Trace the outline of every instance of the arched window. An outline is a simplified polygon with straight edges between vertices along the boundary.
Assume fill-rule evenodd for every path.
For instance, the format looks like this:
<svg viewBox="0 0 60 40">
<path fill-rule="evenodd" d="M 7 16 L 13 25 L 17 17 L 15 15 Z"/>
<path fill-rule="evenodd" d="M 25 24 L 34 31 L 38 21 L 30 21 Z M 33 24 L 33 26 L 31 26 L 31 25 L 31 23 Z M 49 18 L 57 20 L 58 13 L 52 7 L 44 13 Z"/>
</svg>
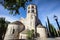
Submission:
<svg viewBox="0 0 60 40">
<path fill-rule="evenodd" d="M 30 9 L 30 7 L 27 8 Z"/>
<path fill-rule="evenodd" d="M 31 7 L 34 8 L 34 6 Z"/>
<path fill-rule="evenodd" d="M 14 34 L 15 30 L 14 28 L 12 34 Z"/>
<path fill-rule="evenodd" d="M 31 13 L 34 13 L 34 10 L 31 10 Z"/>
<path fill-rule="evenodd" d="M 28 13 L 30 13 L 30 10 L 28 10 Z"/>
</svg>

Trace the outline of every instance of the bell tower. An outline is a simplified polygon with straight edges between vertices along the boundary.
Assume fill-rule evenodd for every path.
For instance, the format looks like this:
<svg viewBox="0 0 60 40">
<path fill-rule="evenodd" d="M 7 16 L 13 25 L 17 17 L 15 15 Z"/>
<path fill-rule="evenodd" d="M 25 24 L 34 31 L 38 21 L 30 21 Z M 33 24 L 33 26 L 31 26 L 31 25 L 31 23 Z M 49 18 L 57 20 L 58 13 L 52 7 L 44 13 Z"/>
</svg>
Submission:
<svg viewBox="0 0 60 40">
<path fill-rule="evenodd" d="M 27 17 L 26 17 L 28 21 L 29 27 L 30 28 L 34 29 L 35 27 L 36 22 L 35 24 L 36 20 L 37 16 L 38 18 L 37 9 L 36 5 L 32 4 L 30 4 L 29 6 L 28 4 L 27 11 Z"/>
</svg>

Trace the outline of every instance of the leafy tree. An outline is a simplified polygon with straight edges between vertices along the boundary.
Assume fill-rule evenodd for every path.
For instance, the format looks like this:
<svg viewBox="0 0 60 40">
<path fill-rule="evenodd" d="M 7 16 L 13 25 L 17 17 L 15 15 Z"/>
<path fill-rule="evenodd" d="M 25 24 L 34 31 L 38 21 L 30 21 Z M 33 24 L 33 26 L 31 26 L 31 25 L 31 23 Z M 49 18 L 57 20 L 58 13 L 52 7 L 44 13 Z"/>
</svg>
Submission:
<svg viewBox="0 0 60 40">
<path fill-rule="evenodd" d="M 3 40 L 5 34 L 8 24 L 5 20 L 5 18 L 0 18 L 0 39 Z"/>
<path fill-rule="evenodd" d="M 47 22 L 46 24 L 47 36 L 49 37 L 50 34 L 49 33 Z"/>
<path fill-rule="evenodd" d="M 54 18 L 59 29 L 60 31 L 60 26 L 58 21 L 58 17 L 55 15 L 54 14 Z"/>
<path fill-rule="evenodd" d="M 60 37 L 60 26 L 58 21 L 58 17 L 55 15 L 54 14 L 54 18 L 59 29 L 58 34 Z"/>
<path fill-rule="evenodd" d="M 0 18 L 0 39 L 2 40 L 3 31 L 6 29 L 4 29 L 5 19 L 4 18 Z"/>
<path fill-rule="evenodd" d="M 13 14 L 19 14 L 19 8 L 23 7 L 25 10 L 25 7 L 27 3 L 33 1 L 31 0 L 2 0 L 4 1 L 0 2 L 6 9 L 10 10 L 10 13 Z"/>
<path fill-rule="evenodd" d="M 57 35 L 56 29 L 54 27 L 50 22 L 47 16 L 48 27 L 51 37 L 56 37 Z"/>
<path fill-rule="evenodd" d="M 27 35 L 27 40 L 33 40 L 34 38 L 34 30 L 28 30 Z"/>
</svg>

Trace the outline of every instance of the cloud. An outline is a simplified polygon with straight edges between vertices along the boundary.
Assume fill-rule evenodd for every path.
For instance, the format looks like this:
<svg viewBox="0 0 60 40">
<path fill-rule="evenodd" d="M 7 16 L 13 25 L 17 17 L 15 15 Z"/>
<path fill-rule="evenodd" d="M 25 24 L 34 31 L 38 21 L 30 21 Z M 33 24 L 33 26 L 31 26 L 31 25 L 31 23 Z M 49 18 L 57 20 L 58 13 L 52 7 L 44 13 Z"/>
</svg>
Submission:
<svg viewBox="0 0 60 40">
<path fill-rule="evenodd" d="M 7 21 L 13 22 L 18 20 L 20 20 L 15 17 L 3 15 L 0 15 L 0 17 L 4 17 L 6 20 Z"/>
<path fill-rule="evenodd" d="M 38 15 L 39 18 L 43 24 L 43 25 L 47 25 L 44 23 L 47 22 L 47 15 L 49 18 L 51 23 L 55 24 L 55 21 L 53 17 L 55 13 L 56 16 L 58 16 L 58 20 L 60 23 L 60 8 L 59 4 L 60 6 L 60 1 L 56 0 L 33 0 L 33 2 L 32 3 L 37 5 Z M 20 12 L 22 13 L 19 15 L 14 16 L 10 15 L 8 10 L 4 9 L 4 7 L 2 6 L 0 6 L 0 18 L 1 16 L 6 18 L 6 20 L 12 21 L 19 20 L 21 18 L 19 17 L 24 17 L 25 19 L 26 16 L 26 12 L 28 11 L 24 10 L 22 9 L 24 8 L 19 9 L 19 13 Z M 2 13 L 3 13 L 3 14 L 2 15 Z"/>
<path fill-rule="evenodd" d="M 8 21 L 12 22 L 20 19 L 20 15 L 16 15 L 14 16 L 8 13 L 10 12 L 1 5 L 0 6 L 0 17 L 5 17 L 7 21 Z"/>
</svg>

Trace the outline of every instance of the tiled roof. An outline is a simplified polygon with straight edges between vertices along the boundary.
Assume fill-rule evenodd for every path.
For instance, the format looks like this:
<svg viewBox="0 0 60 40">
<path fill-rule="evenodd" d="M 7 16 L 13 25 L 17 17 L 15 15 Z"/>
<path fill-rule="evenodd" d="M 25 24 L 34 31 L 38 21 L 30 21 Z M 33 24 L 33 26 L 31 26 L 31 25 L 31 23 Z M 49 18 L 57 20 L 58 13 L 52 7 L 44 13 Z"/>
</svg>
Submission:
<svg viewBox="0 0 60 40">
<path fill-rule="evenodd" d="M 9 24 L 13 24 L 20 25 L 20 31 L 21 33 L 24 29 L 25 31 L 25 27 L 24 24 L 19 21 L 16 21 Z"/>
<path fill-rule="evenodd" d="M 19 24 L 17 25 L 23 24 L 19 21 L 15 21 L 15 22 L 10 23 L 13 24 Z"/>
</svg>

